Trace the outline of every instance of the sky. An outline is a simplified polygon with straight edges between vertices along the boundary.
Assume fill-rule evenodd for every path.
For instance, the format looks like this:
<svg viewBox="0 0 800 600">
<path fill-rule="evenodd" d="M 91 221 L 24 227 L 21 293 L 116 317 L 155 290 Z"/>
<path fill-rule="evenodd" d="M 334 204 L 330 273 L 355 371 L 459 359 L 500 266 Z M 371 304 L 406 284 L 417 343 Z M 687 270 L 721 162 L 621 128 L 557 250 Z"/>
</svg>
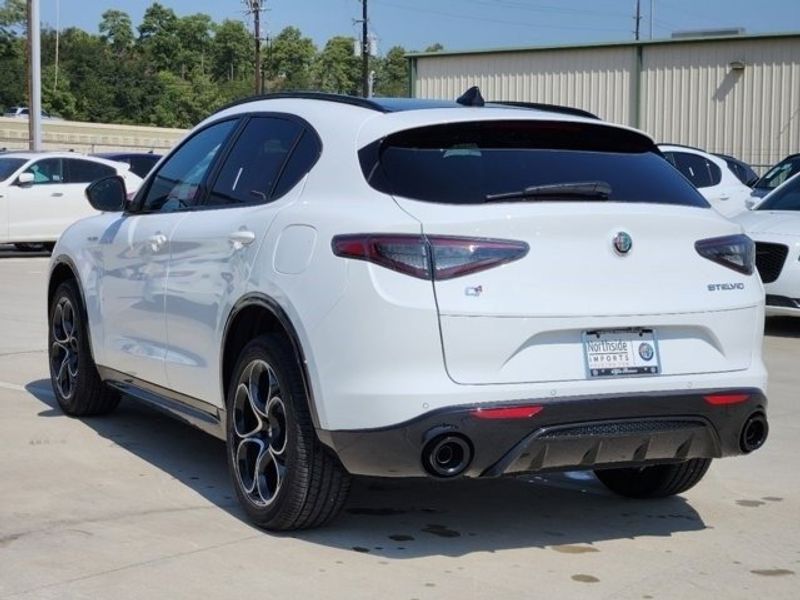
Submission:
<svg viewBox="0 0 800 600">
<path fill-rule="evenodd" d="M 378 37 L 379 51 L 383 53 L 393 46 L 400 45 L 409 50 L 419 50 L 438 42 L 450 50 L 520 46 L 554 45 L 633 40 L 635 0 L 368 0 L 371 28 Z M 646 0 L 642 0 L 641 37 L 650 38 L 650 7 L 654 6 L 652 23 L 654 39 L 669 37 L 672 31 L 716 28 L 743 27 L 750 33 L 800 31 L 800 0 Z M 358 35 L 358 25 L 353 22 L 360 17 L 361 0 L 266 0 L 265 30 L 273 36 L 287 25 L 297 26 L 320 47 L 333 35 Z M 95 33 L 103 11 L 113 8 L 127 11 L 137 26 L 151 0 L 40 0 L 43 23 L 55 27 L 59 21 L 61 27 L 77 26 Z M 244 2 L 240 0 L 161 0 L 162 4 L 171 8 L 180 16 L 200 12 L 209 14 L 217 21 L 227 18 L 246 20 Z"/>
</svg>

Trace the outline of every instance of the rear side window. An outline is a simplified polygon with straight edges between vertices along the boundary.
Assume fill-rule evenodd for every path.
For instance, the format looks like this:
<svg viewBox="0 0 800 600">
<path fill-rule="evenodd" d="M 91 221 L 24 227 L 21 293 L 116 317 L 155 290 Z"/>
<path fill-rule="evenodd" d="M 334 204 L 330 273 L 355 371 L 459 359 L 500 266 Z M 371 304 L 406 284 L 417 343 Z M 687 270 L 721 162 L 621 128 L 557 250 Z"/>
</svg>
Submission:
<svg viewBox="0 0 800 600">
<path fill-rule="evenodd" d="M 721 180 L 721 171 L 718 166 L 702 156 L 696 154 L 684 152 L 666 152 L 665 156 L 686 178 L 690 180 L 695 187 L 699 188 L 710 187 L 719 184 Z"/>
<path fill-rule="evenodd" d="M 783 161 L 774 167 L 754 185 L 756 189 L 771 190 L 776 188 L 786 181 L 795 174 L 800 172 L 800 155 Z"/>
<path fill-rule="evenodd" d="M 487 121 L 432 126 L 397 133 L 362 149 L 359 156 L 363 172 L 371 186 L 385 193 L 412 199 L 447 204 L 479 204 L 487 202 L 487 196 L 514 192 L 532 187 L 585 182 L 602 182 L 610 188 L 608 201 L 674 204 L 707 207 L 707 203 L 690 184 L 669 165 L 648 138 L 634 132 L 598 124 L 538 121 Z"/>
<path fill-rule="evenodd" d="M 66 174 L 66 183 L 90 183 L 99 179 L 116 174 L 115 169 L 107 165 L 84 160 L 74 159 L 65 159 Z"/>
<path fill-rule="evenodd" d="M 263 203 L 269 201 L 273 196 L 273 191 L 287 159 L 304 130 L 297 122 L 284 119 L 269 117 L 254 117 L 248 122 L 222 166 L 207 203 L 211 206 L 242 205 Z"/>
</svg>

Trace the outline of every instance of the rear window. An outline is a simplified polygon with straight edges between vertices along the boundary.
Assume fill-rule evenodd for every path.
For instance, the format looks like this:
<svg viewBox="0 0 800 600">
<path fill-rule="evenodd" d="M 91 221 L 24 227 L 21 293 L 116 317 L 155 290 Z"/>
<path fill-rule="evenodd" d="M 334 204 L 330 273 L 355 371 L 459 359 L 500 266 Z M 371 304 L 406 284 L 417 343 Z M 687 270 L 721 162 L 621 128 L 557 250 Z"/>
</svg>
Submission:
<svg viewBox="0 0 800 600">
<path fill-rule="evenodd" d="M 637 133 L 603 125 L 544 121 L 492 121 L 440 125 L 399 132 L 362 149 L 359 154 L 363 173 L 372 187 L 388 194 L 424 201 L 451 204 L 482 204 L 489 195 L 513 192 L 535 186 L 594 181 L 606 182 L 611 189 L 608 200 L 618 202 L 639 202 L 708 207 L 708 203 L 662 156 L 649 139 Z"/>
</svg>

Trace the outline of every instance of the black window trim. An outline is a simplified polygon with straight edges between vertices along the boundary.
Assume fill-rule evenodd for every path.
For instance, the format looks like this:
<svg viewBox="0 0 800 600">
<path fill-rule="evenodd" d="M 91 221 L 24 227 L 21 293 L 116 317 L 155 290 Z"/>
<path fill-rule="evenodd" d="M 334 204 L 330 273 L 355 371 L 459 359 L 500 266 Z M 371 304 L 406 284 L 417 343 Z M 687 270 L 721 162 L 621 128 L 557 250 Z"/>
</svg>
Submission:
<svg viewBox="0 0 800 600">
<path fill-rule="evenodd" d="M 269 204 L 284 196 L 275 197 L 274 193 L 296 149 L 305 135 L 311 134 L 317 148 L 316 158 L 306 171 L 305 176 L 314 168 L 322 155 L 323 147 L 322 141 L 317 131 L 308 121 L 294 114 L 270 111 L 252 111 L 238 115 L 242 122 L 218 157 L 209 173 L 208 185 L 207 185 L 202 198 L 193 210 L 220 210 L 258 206 Z M 266 200 L 245 204 L 213 205 L 208 204 L 211 191 L 216 184 L 223 168 L 233 149 L 249 123 L 256 118 L 271 118 L 292 121 L 302 129 L 293 142 L 291 147 L 279 169 L 274 182 L 267 196 Z"/>
</svg>

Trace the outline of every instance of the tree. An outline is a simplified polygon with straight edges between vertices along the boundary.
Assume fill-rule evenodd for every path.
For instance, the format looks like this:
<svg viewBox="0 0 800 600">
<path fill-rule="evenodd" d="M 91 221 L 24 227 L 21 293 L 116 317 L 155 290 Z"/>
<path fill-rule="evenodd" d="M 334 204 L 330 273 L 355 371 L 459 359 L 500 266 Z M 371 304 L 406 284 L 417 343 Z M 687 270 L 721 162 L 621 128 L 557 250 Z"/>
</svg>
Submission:
<svg viewBox="0 0 800 600">
<path fill-rule="evenodd" d="M 172 9 L 167 8 L 155 1 L 145 12 L 142 23 L 139 27 L 139 45 L 149 60 L 155 71 L 168 71 L 176 65 L 180 50 L 180 40 L 178 30 L 178 18 Z"/>
<path fill-rule="evenodd" d="M 270 82 L 270 89 L 307 89 L 311 86 L 312 67 L 317 51 L 313 41 L 307 37 L 303 37 L 299 29 L 295 27 L 287 27 L 276 36 L 267 55 L 267 77 Z"/>
<path fill-rule="evenodd" d="M 409 84 L 409 77 L 408 62 L 405 57 L 406 51 L 402 46 L 395 46 L 388 51 L 385 57 L 379 60 L 377 64 L 376 73 L 375 94 L 379 96 L 394 97 L 401 97 L 408 96 Z"/>
<path fill-rule="evenodd" d="M 431 45 L 426 48 L 424 52 L 429 53 L 434 53 L 444 51 L 445 49 L 443 45 L 439 43 L 434 43 L 436 44 Z"/>
<path fill-rule="evenodd" d="M 115 52 L 120 53 L 124 52 L 131 48 L 134 42 L 134 34 L 131 20 L 129 15 L 123 11 L 111 9 L 106 11 L 102 14 L 102 18 L 99 28 L 102 38 L 106 42 L 112 47 Z"/>
<path fill-rule="evenodd" d="M 315 62 L 315 85 L 322 91 L 356 95 L 360 93 L 361 83 L 361 66 L 360 59 L 354 55 L 354 38 L 350 37 L 336 36 L 329 40 Z"/>
<path fill-rule="evenodd" d="M 207 67 L 206 63 L 211 57 L 213 19 L 207 14 L 196 14 L 180 18 L 176 24 L 176 33 L 179 45 L 178 63 L 182 76 L 197 69 L 204 73 Z M 173 73 L 177 70 L 173 67 Z"/>
<path fill-rule="evenodd" d="M 239 21 L 226 20 L 220 25 L 216 26 L 214 35 L 211 45 L 211 75 L 217 81 L 233 81 L 251 77 L 253 68 L 252 53 L 252 38 L 243 23 Z"/>
</svg>

